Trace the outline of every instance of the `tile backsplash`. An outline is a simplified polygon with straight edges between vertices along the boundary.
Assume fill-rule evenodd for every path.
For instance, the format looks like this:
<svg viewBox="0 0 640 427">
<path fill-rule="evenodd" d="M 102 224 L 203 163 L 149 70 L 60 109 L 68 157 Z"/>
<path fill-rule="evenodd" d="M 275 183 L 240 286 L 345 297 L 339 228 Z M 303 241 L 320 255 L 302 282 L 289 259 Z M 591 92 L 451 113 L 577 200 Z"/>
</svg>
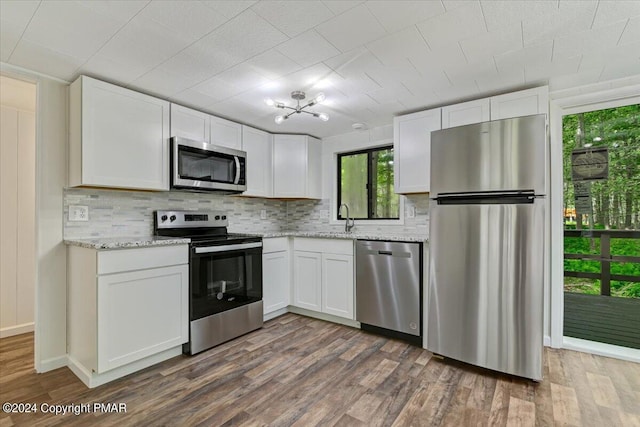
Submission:
<svg viewBox="0 0 640 427">
<path fill-rule="evenodd" d="M 148 192 L 90 189 L 67 188 L 64 192 L 64 239 L 76 239 L 101 237 L 148 236 L 153 235 L 153 211 L 158 210 L 185 210 L 222 211 L 228 214 L 230 232 L 246 232 L 279 231 L 286 227 L 287 207 L 285 201 L 201 193 L 179 192 Z M 70 205 L 89 206 L 89 220 L 81 222 L 69 221 L 68 211 Z M 266 210 L 267 219 L 260 219 L 261 210 Z"/>
<path fill-rule="evenodd" d="M 173 192 L 146 192 L 75 188 L 69 188 L 64 190 L 64 239 L 75 239 L 105 237 L 148 236 L 153 234 L 153 210 L 205 210 L 226 212 L 229 218 L 229 232 L 269 232 L 289 230 L 314 231 L 341 231 L 345 228 L 343 224 L 332 225 L 324 213 L 330 210 L 330 200 L 301 200 L 289 201 L 221 195 L 207 193 Z M 354 231 L 408 234 L 428 234 L 428 194 L 406 196 L 405 211 L 415 207 L 415 218 L 405 218 L 405 225 L 368 225 L 362 221 L 357 221 Z M 69 205 L 89 206 L 89 221 L 68 221 Z M 266 210 L 267 219 L 261 219 L 261 210 Z"/>
</svg>

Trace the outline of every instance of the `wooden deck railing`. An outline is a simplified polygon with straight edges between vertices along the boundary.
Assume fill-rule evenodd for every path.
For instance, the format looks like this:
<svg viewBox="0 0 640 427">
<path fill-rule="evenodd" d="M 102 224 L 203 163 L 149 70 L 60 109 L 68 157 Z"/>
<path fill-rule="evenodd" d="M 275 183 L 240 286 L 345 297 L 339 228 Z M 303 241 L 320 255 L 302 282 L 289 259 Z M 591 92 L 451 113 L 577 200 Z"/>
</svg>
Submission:
<svg viewBox="0 0 640 427">
<path fill-rule="evenodd" d="M 625 275 L 617 274 L 611 274 L 611 263 L 628 263 L 626 262 L 640 263 L 640 256 L 627 256 L 611 255 L 611 238 L 619 238 L 623 239 L 630 238 L 640 239 L 640 231 L 636 230 L 564 230 L 564 237 L 574 237 L 595 238 L 600 239 L 600 254 L 578 254 L 564 253 L 564 259 L 576 259 L 588 261 L 596 261 L 600 262 L 601 266 L 599 273 L 588 272 L 564 271 L 564 277 L 571 277 L 595 279 L 599 279 L 601 284 L 601 295 L 610 296 L 611 292 L 610 286 L 611 280 L 631 282 L 640 282 L 640 276 Z"/>
</svg>

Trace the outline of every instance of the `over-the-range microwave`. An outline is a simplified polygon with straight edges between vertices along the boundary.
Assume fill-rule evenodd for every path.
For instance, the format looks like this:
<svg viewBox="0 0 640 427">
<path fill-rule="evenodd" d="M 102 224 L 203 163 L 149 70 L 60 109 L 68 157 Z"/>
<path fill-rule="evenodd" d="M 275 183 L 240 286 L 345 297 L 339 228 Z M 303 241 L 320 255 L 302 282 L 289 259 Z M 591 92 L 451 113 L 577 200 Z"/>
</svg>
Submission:
<svg viewBox="0 0 640 427">
<path fill-rule="evenodd" d="M 179 137 L 171 137 L 171 189 L 198 191 L 212 191 L 228 193 L 240 193 L 246 191 L 246 152 L 203 142 Z"/>
</svg>

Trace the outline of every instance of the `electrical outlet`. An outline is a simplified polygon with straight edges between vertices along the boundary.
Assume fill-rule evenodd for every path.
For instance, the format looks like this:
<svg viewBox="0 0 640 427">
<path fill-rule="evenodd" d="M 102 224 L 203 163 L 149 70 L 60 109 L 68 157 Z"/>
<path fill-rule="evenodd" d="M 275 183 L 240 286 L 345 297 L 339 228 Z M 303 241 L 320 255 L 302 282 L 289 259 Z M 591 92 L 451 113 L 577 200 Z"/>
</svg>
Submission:
<svg viewBox="0 0 640 427">
<path fill-rule="evenodd" d="M 260 212 L 260 218 L 263 219 L 267 219 L 267 213 L 265 209 L 262 209 Z"/>
<path fill-rule="evenodd" d="M 69 208 L 69 221 L 88 221 L 89 211 L 88 206 L 70 205 Z"/>
<path fill-rule="evenodd" d="M 415 218 L 416 214 L 416 210 L 415 206 L 410 206 L 407 211 L 407 217 L 410 218 Z"/>
</svg>

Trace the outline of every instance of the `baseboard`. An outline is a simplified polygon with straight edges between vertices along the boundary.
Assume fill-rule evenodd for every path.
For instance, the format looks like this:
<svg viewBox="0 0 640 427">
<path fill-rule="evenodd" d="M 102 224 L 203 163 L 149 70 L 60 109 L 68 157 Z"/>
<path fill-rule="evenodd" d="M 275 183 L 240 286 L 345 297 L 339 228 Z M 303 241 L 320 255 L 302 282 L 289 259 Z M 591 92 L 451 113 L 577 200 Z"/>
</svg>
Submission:
<svg viewBox="0 0 640 427">
<path fill-rule="evenodd" d="M 34 331 L 34 322 L 29 322 L 31 323 L 26 323 L 18 325 L 7 327 L 0 329 L 0 338 L 4 338 L 8 337 L 22 334 L 32 332 Z"/>
<path fill-rule="evenodd" d="M 360 328 L 360 322 L 353 320 L 314 311 L 300 308 L 292 306 L 288 306 L 287 308 L 289 312 L 331 322 L 340 324 L 351 327 Z"/>
<path fill-rule="evenodd" d="M 64 355 L 40 361 L 39 367 L 35 368 L 38 373 L 43 373 L 47 372 L 67 366 L 68 362 L 67 355 Z"/>
<path fill-rule="evenodd" d="M 289 312 L 289 310 L 285 307 L 286 308 L 279 309 L 275 311 L 263 315 L 263 321 L 267 321 L 275 318 L 285 314 Z"/>
<path fill-rule="evenodd" d="M 164 361 L 177 356 L 182 355 L 182 347 L 181 345 L 156 354 L 118 368 L 113 369 L 101 374 L 90 371 L 77 361 L 71 355 L 67 356 L 68 364 L 69 369 L 89 388 L 94 388 L 143 369 Z"/>
<path fill-rule="evenodd" d="M 636 349 L 608 344 L 591 341 L 570 337 L 563 337 L 563 348 L 566 349 L 619 359 L 633 362 L 640 363 L 640 350 Z"/>
</svg>

